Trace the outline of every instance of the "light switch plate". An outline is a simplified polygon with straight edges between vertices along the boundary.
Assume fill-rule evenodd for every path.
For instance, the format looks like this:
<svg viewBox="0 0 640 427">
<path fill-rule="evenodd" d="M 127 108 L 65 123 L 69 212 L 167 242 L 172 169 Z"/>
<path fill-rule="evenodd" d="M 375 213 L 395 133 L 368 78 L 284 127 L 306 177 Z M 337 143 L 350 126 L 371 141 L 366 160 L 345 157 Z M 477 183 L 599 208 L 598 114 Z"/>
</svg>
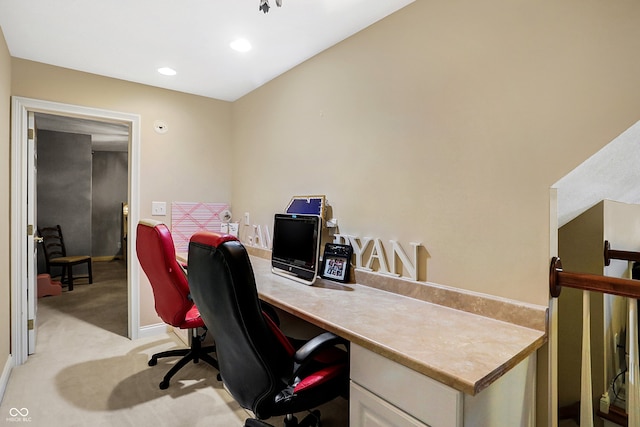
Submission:
<svg viewBox="0 0 640 427">
<path fill-rule="evenodd" d="M 152 204 L 152 215 L 155 216 L 162 216 L 166 215 L 166 202 L 159 202 L 153 201 Z"/>
</svg>

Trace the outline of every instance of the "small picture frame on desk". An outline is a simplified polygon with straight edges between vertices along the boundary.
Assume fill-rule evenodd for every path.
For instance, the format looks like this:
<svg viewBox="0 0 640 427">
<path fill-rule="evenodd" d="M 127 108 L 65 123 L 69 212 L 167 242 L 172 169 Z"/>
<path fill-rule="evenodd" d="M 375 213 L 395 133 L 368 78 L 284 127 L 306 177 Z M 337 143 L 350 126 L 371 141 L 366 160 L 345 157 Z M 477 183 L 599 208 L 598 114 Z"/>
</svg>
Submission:
<svg viewBox="0 0 640 427">
<path fill-rule="evenodd" d="M 327 243 L 325 246 L 322 262 L 321 271 L 321 277 L 327 279 L 344 283 L 349 282 L 350 278 L 351 260 L 353 251 L 350 245 Z"/>
</svg>

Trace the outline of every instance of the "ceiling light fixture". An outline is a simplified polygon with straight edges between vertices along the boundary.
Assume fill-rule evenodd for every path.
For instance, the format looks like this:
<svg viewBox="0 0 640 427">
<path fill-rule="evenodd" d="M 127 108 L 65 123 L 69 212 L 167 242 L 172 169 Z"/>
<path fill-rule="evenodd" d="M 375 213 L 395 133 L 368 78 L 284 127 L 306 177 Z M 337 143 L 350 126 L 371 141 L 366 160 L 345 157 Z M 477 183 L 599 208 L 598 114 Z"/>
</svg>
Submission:
<svg viewBox="0 0 640 427">
<path fill-rule="evenodd" d="M 250 51 L 252 47 L 250 43 L 246 39 L 240 38 L 230 43 L 230 47 L 234 50 L 238 51 L 239 52 L 245 52 Z"/>
<path fill-rule="evenodd" d="M 259 0 L 259 10 L 264 11 L 262 12 L 266 14 L 269 10 L 270 8 L 269 4 L 269 0 Z M 282 5 L 282 0 L 276 0 L 276 5 L 279 7 L 283 6 Z"/>
<path fill-rule="evenodd" d="M 157 70 L 159 73 L 168 76 L 173 76 L 177 74 L 177 73 L 174 69 L 167 67 L 162 67 Z"/>
</svg>

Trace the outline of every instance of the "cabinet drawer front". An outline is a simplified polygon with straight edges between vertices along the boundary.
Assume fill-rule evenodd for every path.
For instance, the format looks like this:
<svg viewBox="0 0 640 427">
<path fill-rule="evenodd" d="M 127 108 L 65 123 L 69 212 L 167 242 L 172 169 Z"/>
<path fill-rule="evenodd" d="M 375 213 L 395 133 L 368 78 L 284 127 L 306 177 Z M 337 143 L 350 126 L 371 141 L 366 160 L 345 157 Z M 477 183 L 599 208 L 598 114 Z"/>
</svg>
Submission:
<svg viewBox="0 0 640 427">
<path fill-rule="evenodd" d="M 463 393 L 436 381 L 406 367 L 352 343 L 351 348 L 351 379 L 358 384 L 426 424 L 433 427 L 463 427 Z"/>
<path fill-rule="evenodd" d="M 351 382 L 350 391 L 350 427 L 430 427 L 414 418 L 353 382 Z"/>
</svg>

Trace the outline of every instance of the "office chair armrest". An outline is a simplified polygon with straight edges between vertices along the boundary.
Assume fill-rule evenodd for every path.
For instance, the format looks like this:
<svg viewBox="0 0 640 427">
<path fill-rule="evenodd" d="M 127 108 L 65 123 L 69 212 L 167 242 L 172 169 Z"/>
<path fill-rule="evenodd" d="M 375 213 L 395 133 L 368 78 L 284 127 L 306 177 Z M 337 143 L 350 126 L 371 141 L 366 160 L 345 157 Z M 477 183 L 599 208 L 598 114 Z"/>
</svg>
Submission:
<svg viewBox="0 0 640 427">
<path fill-rule="evenodd" d="M 311 358 L 319 352 L 338 344 L 348 345 L 348 341 L 330 332 L 326 332 L 313 338 L 296 351 L 294 357 L 294 361 L 299 364 L 303 363 Z"/>
<path fill-rule="evenodd" d="M 326 332 L 313 338 L 297 350 L 293 357 L 295 364 L 293 378 L 301 374 L 304 368 L 315 362 L 324 363 L 332 363 L 338 358 L 346 358 L 346 353 L 334 347 L 342 343 L 348 351 L 348 341 L 330 332 Z M 336 351 L 329 351 L 332 347 Z M 326 358 L 334 360 L 321 360 Z"/>
</svg>

